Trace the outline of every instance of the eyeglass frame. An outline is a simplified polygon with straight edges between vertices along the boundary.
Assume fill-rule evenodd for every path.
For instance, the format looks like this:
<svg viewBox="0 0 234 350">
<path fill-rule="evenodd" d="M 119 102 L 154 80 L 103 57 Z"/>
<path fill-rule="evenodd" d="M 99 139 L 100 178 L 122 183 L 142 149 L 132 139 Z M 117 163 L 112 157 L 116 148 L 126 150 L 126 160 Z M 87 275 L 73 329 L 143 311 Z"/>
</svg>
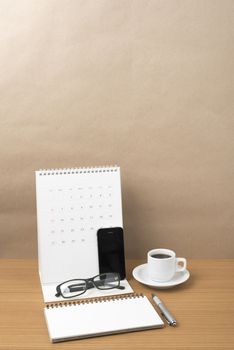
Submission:
<svg viewBox="0 0 234 350">
<path fill-rule="evenodd" d="M 125 289 L 125 287 L 121 286 L 120 285 L 120 277 L 119 273 L 113 272 L 109 272 L 105 273 L 99 274 L 87 279 L 73 279 L 65 281 L 56 286 L 56 292 L 58 292 L 54 295 L 57 297 L 61 297 L 66 299 L 70 299 L 81 295 L 85 293 L 88 289 L 92 288 L 93 287 L 89 287 L 88 282 L 91 282 L 93 286 L 100 290 L 108 290 L 117 288 L 118 289 Z M 61 286 L 64 284 L 73 281 L 84 281 L 86 287 L 84 291 L 78 294 L 70 296 L 64 296 L 62 292 L 61 291 Z M 116 286 L 108 288 L 99 288 L 95 283 L 94 279 L 99 276 L 107 274 L 111 274 L 110 273 L 117 276 L 118 278 L 118 286 Z"/>
</svg>

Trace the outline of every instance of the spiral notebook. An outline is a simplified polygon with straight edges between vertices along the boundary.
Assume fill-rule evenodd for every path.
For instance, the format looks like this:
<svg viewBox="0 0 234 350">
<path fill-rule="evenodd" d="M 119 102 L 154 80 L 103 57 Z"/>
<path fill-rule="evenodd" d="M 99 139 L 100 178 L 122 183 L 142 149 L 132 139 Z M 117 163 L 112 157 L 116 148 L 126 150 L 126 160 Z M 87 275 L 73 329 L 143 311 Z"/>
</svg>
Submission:
<svg viewBox="0 0 234 350">
<path fill-rule="evenodd" d="M 124 296 L 119 296 L 97 299 L 89 301 L 73 301 L 65 303 L 50 304 L 46 306 L 44 310 L 50 338 L 52 342 L 59 342 L 69 340 L 79 339 L 112 334 L 136 331 L 158 328 L 162 328 L 164 324 L 162 320 L 146 296 L 136 293 Z"/>
</svg>

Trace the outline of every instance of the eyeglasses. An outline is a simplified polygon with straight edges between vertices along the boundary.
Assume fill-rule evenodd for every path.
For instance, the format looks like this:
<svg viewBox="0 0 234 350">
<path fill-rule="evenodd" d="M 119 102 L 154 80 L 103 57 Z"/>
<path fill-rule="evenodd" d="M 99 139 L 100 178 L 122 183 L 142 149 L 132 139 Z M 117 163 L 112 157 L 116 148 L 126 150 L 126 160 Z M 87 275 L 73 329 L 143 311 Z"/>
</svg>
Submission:
<svg viewBox="0 0 234 350">
<path fill-rule="evenodd" d="M 55 296 L 58 297 L 62 296 L 62 297 L 67 299 L 76 297 L 85 293 L 87 290 L 95 287 L 100 290 L 107 290 L 116 288 L 119 289 L 125 289 L 125 287 L 120 285 L 120 277 L 118 273 L 102 273 L 104 274 L 97 275 L 91 278 L 87 279 L 72 279 L 64 282 L 60 284 L 56 287 L 56 292 Z"/>
</svg>

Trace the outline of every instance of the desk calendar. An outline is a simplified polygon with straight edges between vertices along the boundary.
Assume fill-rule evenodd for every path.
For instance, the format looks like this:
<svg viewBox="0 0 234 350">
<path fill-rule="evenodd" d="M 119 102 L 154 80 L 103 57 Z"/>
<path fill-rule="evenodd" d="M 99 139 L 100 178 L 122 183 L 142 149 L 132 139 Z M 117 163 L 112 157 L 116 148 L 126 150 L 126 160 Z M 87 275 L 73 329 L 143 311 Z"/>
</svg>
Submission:
<svg viewBox="0 0 234 350">
<path fill-rule="evenodd" d="M 120 168 L 116 166 L 111 167 L 77 168 L 52 170 L 44 170 L 36 171 L 37 222 L 38 236 L 38 249 L 39 271 L 42 286 L 47 287 L 43 291 L 46 300 L 45 294 L 51 294 L 50 290 L 54 290 L 54 285 L 63 281 L 75 278 L 89 278 L 99 273 L 97 241 L 97 229 L 104 227 L 123 227 L 122 210 Z M 53 299 L 54 296 L 48 296 L 48 301 Z"/>
</svg>

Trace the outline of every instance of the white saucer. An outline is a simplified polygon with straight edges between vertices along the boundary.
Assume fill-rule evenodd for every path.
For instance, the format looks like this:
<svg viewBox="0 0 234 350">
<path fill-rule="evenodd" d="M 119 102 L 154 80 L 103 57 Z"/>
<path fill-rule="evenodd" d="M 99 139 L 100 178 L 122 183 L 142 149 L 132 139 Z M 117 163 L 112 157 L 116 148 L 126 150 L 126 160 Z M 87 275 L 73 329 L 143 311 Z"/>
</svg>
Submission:
<svg viewBox="0 0 234 350">
<path fill-rule="evenodd" d="M 159 282 L 151 280 L 148 275 L 147 266 L 147 262 L 146 264 L 140 265 L 134 268 L 132 272 L 134 278 L 141 283 L 142 283 L 149 286 L 157 288 L 170 288 L 183 283 L 189 279 L 190 275 L 189 271 L 187 270 L 181 272 L 177 272 L 171 280 L 164 282 Z"/>
</svg>

